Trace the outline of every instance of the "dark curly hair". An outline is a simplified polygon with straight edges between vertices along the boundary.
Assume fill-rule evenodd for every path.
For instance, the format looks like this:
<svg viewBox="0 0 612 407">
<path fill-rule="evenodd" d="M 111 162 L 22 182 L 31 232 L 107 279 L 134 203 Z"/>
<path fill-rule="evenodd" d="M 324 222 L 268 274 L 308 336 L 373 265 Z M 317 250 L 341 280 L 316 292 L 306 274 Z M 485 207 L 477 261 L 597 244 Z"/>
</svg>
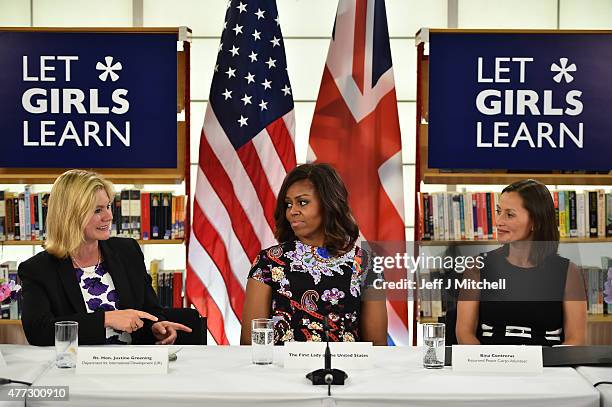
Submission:
<svg viewBox="0 0 612 407">
<path fill-rule="evenodd" d="M 335 255 L 345 252 L 351 248 L 359 236 L 359 230 L 348 204 L 348 192 L 342 180 L 332 166 L 323 163 L 298 165 L 285 178 L 278 195 L 276 208 L 274 214 L 276 230 L 275 237 L 280 242 L 295 240 L 296 237 L 286 217 L 286 207 L 285 200 L 288 188 L 296 182 L 303 180 L 310 180 L 318 194 L 321 202 L 324 234 L 325 238 L 324 245 L 331 255 Z"/>
<path fill-rule="evenodd" d="M 533 225 L 533 235 L 532 239 L 535 244 L 530 251 L 529 260 L 535 264 L 539 264 L 549 255 L 557 253 L 559 241 L 559 231 L 556 222 L 554 203 L 550 192 L 546 186 L 537 180 L 530 179 L 526 179 L 512 183 L 503 189 L 501 193 L 516 192 L 522 198 L 523 206 L 528 212 Z"/>
</svg>

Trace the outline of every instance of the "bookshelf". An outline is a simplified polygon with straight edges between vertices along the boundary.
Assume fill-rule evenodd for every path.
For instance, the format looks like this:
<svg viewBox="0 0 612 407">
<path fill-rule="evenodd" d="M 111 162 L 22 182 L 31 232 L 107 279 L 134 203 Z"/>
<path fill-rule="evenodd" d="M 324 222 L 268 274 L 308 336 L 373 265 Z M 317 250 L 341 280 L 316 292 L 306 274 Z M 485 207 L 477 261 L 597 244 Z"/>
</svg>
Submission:
<svg viewBox="0 0 612 407">
<path fill-rule="evenodd" d="M 433 185 L 435 189 L 442 187 L 447 191 L 455 191 L 457 185 L 505 186 L 513 182 L 527 178 L 534 178 L 547 185 L 564 186 L 596 186 L 600 188 L 612 186 L 612 171 L 548 171 L 541 172 L 492 169 L 472 170 L 449 170 L 430 167 L 428 162 L 429 144 L 429 87 L 430 83 L 429 60 L 429 33 L 447 30 L 421 30 L 416 35 L 417 60 L 416 137 L 416 158 L 414 207 L 415 223 L 414 232 L 415 256 L 422 247 L 426 250 L 434 250 L 438 248 L 451 248 L 459 246 L 495 246 L 500 244 L 495 240 L 488 239 L 470 240 L 458 240 L 454 239 L 444 240 L 423 240 L 420 219 L 419 196 L 422 190 Z M 604 314 L 588 314 L 587 344 L 612 344 L 612 315 Z M 595 244 L 607 245 L 606 254 L 612 253 L 612 237 L 562 237 L 560 241 L 561 245 L 571 245 L 577 252 L 582 246 Z M 420 317 L 418 290 L 414 293 L 412 334 L 413 344 L 417 345 L 417 323 L 439 322 L 437 317 Z M 455 32 L 486 33 L 486 30 L 451 30 Z"/>
<path fill-rule="evenodd" d="M 96 167 L 87 169 L 98 172 L 115 184 L 118 191 L 122 188 L 136 189 L 149 192 L 145 186 L 159 190 L 170 189 L 184 196 L 184 238 L 136 240 L 145 250 L 150 245 L 155 247 L 153 257 L 162 256 L 168 253 L 179 253 L 177 262 L 182 263 L 186 254 L 190 225 L 191 200 L 190 169 L 190 56 L 191 29 L 185 27 L 131 28 L 2 28 L 2 32 L 68 33 L 73 34 L 119 34 L 131 39 L 144 35 L 159 38 L 163 36 L 170 42 L 176 41 L 176 47 L 171 43 L 170 53 L 166 48 L 166 54 L 159 54 L 159 59 L 176 54 L 176 78 L 170 77 L 166 83 L 176 80 L 176 132 L 173 131 L 174 111 L 169 128 L 171 134 L 157 134 L 172 144 L 176 143 L 176 160 L 172 160 L 174 166 L 162 165 L 150 168 L 129 166 L 123 167 L 113 167 L 113 160 L 109 160 L 108 167 L 102 168 Z M 67 158 L 63 168 L 16 168 L 12 166 L 0 169 L 0 184 L 28 185 L 51 184 L 65 170 L 76 167 Z M 18 258 L 23 258 L 28 247 L 32 247 L 30 256 L 34 251 L 34 247 L 42 245 L 43 240 L 2 240 L 0 244 L 0 263 Z M 15 320 L 0 319 L 0 343 L 25 343 L 21 321 Z M 136 66 L 140 63 L 141 55 L 137 52 L 129 55 L 133 60 L 123 60 L 124 68 Z M 130 86 L 142 78 L 137 78 L 133 82 L 120 84 L 133 92 Z M 144 133 L 135 131 L 132 137 L 147 137 Z M 172 92 L 169 97 L 165 99 L 173 110 Z M 151 154 L 168 154 L 162 149 L 158 148 Z M 173 67 L 173 63 L 166 58 L 167 65 Z M 153 117 L 148 117 L 153 123 L 157 120 Z M 157 103 L 150 100 L 146 103 Z M 101 45 L 96 43 L 90 46 Z M 182 269 L 187 269 L 183 264 Z M 50 185 L 46 192 L 50 191 Z"/>
</svg>

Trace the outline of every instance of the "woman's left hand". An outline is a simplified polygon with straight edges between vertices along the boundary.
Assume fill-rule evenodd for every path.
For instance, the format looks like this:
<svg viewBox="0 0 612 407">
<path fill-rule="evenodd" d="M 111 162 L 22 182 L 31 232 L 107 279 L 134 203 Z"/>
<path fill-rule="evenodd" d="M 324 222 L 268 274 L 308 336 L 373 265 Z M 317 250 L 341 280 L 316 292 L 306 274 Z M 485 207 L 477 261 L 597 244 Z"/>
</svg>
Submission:
<svg viewBox="0 0 612 407">
<path fill-rule="evenodd" d="M 177 330 L 185 331 L 189 333 L 192 332 L 192 329 L 184 325 L 178 323 L 167 321 L 161 321 L 153 324 L 151 328 L 154 336 L 157 340 L 156 344 L 163 345 L 173 344 L 177 337 Z"/>
</svg>

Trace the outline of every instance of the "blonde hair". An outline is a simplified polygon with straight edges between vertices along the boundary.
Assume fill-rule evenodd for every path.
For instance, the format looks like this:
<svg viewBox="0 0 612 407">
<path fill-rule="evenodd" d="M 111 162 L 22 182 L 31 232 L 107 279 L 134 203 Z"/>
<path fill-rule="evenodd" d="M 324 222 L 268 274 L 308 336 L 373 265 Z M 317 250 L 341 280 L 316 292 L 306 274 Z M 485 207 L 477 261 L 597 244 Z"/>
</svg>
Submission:
<svg viewBox="0 0 612 407">
<path fill-rule="evenodd" d="M 114 188 L 111 182 L 96 173 L 83 170 L 74 169 L 65 172 L 57 178 L 53 185 L 49 198 L 46 225 L 47 238 L 44 246 L 47 252 L 59 258 L 65 258 L 74 253 L 81 244 L 85 242 L 83 230 L 93 215 L 96 204 L 96 193 L 103 188 L 111 201 L 114 197 Z"/>
</svg>

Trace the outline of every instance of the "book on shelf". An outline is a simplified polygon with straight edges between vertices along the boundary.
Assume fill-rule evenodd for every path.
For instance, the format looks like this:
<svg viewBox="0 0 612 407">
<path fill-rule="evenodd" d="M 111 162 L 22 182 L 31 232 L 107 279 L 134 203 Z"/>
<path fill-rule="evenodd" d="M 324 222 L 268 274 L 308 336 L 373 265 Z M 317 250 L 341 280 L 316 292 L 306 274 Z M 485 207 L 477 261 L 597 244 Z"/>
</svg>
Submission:
<svg viewBox="0 0 612 407">
<path fill-rule="evenodd" d="M 161 306 L 168 308 L 179 308 L 183 307 L 183 270 L 164 270 L 163 261 L 156 259 L 151 261 L 149 271 L 152 281 L 152 285 L 156 293 Z"/>
<path fill-rule="evenodd" d="M 174 195 L 170 192 L 146 192 L 134 189 L 128 189 L 117 193 L 111 205 L 113 220 L 111 227 L 111 236 L 130 237 L 136 239 L 148 240 L 153 239 L 184 239 L 185 208 L 186 200 L 184 195 Z M 33 192 L 30 186 L 24 186 L 24 192 L 18 193 L 0 190 L 0 242 L 9 241 L 43 241 L 46 237 L 46 230 L 45 225 L 48 209 L 49 192 Z"/>
<path fill-rule="evenodd" d="M 17 271 L 17 261 L 6 261 L 0 264 L 0 281 L 7 282 L 11 280 L 15 281 L 17 284 L 21 284 Z M 15 320 L 21 318 L 21 299 L 5 304 L 0 304 L 0 319 L 10 319 Z"/>
<path fill-rule="evenodd" d="M 0 190 L 0 241 L 2 241 L 6 240 L 6 205 L 4 195 L 4 191 Z"/>
<path fill-rule="evenodd" d="M 420 192 L 417 202 L 419 213 L 418 221 L 420 233 L 419 240 L 493 240 L 497 238 L 496 221 L 496 210 L 499 199 L 499 193 L 491 192 Z M 551 192 L 555 209 L 555 217 L 561 238 L 599 238 L 612 237 L 612 193 L 599 189 L 590 191 L 579 192 L 571 190 L 560 190 Z"/>
</svg>

